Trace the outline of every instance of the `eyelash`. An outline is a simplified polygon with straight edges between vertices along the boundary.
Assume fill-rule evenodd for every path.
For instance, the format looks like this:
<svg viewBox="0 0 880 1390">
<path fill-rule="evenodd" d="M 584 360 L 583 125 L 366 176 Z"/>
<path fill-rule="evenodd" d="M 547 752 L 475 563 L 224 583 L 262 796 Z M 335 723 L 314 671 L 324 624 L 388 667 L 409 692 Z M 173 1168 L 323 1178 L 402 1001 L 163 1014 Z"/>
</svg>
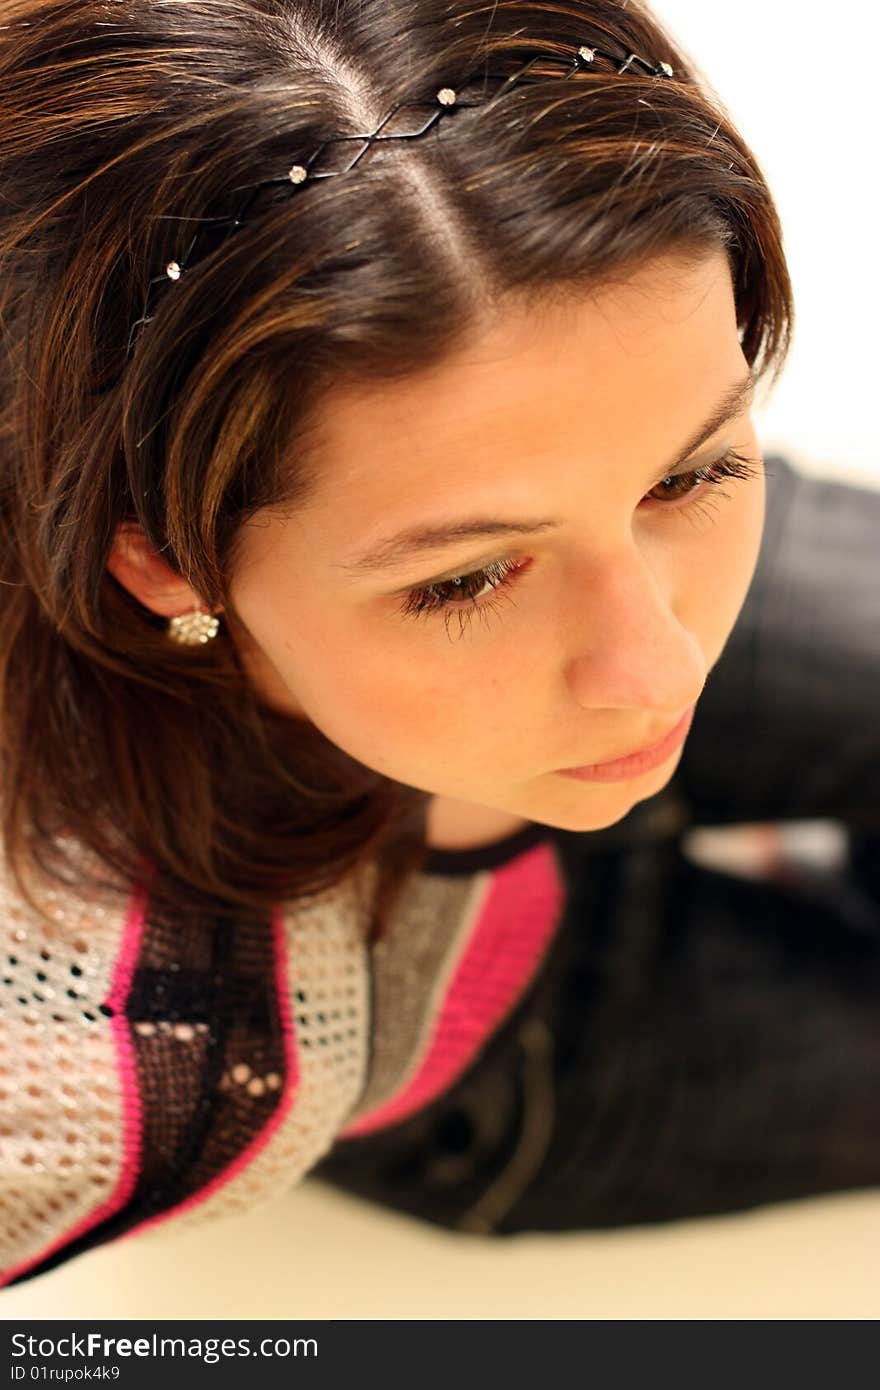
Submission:
<svg viewBox="0 0 880 1390">
<path fill-rule="evenodd" d="M 458 612 L 463 631 L 475 612 L 482 618 L 499 608 L 501 601 L 510 600 L 510 591 L 519 575 L 530 563 L 503 558 L 473 572 L 410 590 L 400 608 L 404 616 L 416 618 L 443 612 L 447 625 L 454 612 Z M 695 470 L 677 475 L 667 475 L 656 486 L 669 482 L 688 485 L 684 493 L 678 493 L 690 510 L 687 499 L 704 483 L 716 488 L 729 477 L 741 480 L 757 477 L 761 470 L 752 459 L 732 450 L 718 460 Z M 442 595 L 441 590 L 455 584 L 459 593 L 466 593 L 471 581 L 478 581 L 475 593 L 480 593 L 488 582 L 493 585 L 494 597 L 480 600 L 472 596 L 461 602 Z M 710 502 L 730 497 L 728 493 L 715 491 Z"/>
</svg>

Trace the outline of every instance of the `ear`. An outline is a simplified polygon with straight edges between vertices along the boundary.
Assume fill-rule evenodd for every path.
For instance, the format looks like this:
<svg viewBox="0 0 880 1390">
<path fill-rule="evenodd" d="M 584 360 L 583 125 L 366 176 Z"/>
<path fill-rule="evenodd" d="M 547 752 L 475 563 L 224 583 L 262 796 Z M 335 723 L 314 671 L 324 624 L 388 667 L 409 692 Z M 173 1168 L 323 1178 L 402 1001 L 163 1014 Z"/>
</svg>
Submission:
<svg viewBox="0 0 880 1390">
<path fill-rule="evenodd" d="M 156 614 L 171 618 L 204 606 L 200 596 L 161 557 L 148 543 L 139 523 L 125 522 L 118 527 L 107 563 L 107 569 L 114 578 L 146 607 Z"/>
</svg>

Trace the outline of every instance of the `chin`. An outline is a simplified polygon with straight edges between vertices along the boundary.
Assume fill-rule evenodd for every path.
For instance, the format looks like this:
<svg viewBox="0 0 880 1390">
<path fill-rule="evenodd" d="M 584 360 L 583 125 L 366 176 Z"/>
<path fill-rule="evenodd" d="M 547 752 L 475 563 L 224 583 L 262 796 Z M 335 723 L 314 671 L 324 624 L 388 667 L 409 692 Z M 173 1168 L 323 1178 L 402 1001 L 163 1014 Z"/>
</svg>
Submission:
<svg viewBox="0 0 880 1390">
<path fill-rule="evenodd" d="M 671 774 L 664 771 L 665 775 L 651 783 L 651 774 L 639 780 L 635 779 L 609 784 L 572 783 L 575 793 L 565 810 L 553 812 L 520 812 L 536 823 L 577 833 L 605 830 L 621 822 L 639 802 L 645 801 L 658 794 L 670 779 Z M 579 786 L 584 794 L 582 806 L 577 804 L 577 790 Z M 593 791 L 593 799 L 587 793 Z"/>
<path fill-rule="evenodd" d="M 615 807 L 595 808 L 589 811 L 579 811 L 573 808 L 570 813 L 533 814 L 529 819 L 538 824 L 574 833 L 585 833 L 602 831 L 616 825 L 628 815 L 634 802 L 628 799 L 625 804 L 619 804 Z"/>
</svg>

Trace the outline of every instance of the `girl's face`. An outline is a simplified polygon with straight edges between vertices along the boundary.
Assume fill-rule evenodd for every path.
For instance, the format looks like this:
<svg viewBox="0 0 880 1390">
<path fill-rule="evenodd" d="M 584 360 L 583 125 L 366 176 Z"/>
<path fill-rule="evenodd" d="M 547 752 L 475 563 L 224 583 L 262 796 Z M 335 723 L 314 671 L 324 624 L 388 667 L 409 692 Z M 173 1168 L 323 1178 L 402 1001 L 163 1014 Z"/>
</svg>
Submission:
<svg viewBox="0 0 880 1390">
<path fill-rule="evenodd" d="M 698 699 L 740 612 L 758 559 L 766 491 L 748 394 L 708 434 L 705 428 L 750 376 L 739 341 L 728 261 L 721 250 L 690 266 L 664 256 L 623 282 L 537 310 L 511 309 L 468 351 L 401 385 L 340 389 L 317 426 L 323 479 L 314 502 L 288 516 L 267 508 L 243 528 L 231 584 L 232 630 L 255 685 L 271 705 L 312 721 L 332 742 L 369 768 L 427 792 L 575 832 L 607 827 L 662 787 L 677 767 L 681 746 L 652 771 L 604 782 L 574 780 L 558 770 L 610 760 L 658 742 Z M 702 481 L 690 475 L 713 466 L 732 450 L 754 462 L 754 477 Z"/>
</svg>

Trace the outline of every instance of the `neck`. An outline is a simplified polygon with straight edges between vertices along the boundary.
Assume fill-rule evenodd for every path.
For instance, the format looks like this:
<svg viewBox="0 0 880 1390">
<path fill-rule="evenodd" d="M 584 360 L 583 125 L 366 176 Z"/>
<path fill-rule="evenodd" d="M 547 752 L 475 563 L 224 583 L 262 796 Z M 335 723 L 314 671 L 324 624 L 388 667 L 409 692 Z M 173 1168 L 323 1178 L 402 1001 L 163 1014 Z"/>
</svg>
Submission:
<svg viewBox="0 0 880 1390">
<path fill-rule="evenodd" d="M 526 819 L 499 810 L 436 795 L 428 802 L 426 820 L 426 837 L 428 846 L 433 849 L 452 850 L 482 848 L 506 838 L 531 823 Z"/>
</svg>

